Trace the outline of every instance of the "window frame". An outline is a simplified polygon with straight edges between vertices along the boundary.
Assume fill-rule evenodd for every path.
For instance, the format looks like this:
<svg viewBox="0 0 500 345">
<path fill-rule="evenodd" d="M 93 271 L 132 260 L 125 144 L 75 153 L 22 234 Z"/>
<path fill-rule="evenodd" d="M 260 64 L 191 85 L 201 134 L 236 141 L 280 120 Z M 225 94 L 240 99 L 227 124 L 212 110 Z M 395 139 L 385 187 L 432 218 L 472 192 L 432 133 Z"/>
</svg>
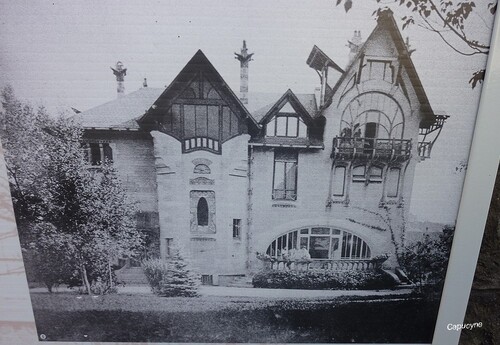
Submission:
<svg viewBox="0 0 500 345">
<path fill-rule="evenodd" d="M 202 196 L 198 200 L 196 210 L 196 214 L 197 226 L 200 227 L 208 227 L 208 226 L 210 215 L 209 207 L 208 202 L 206 198 Z"/>
<path fill-rule="evenodd" d="M 168 258 L 172 256 L 173 254 L 173 249 L 174 239 L 171 237 L 167 237 L 163 239 L 165 240 L 164 241 L 165 255 L 164 253 L 165 258 Z"/>
<path fill-rule="evenodd" d="M 275 150 L 274 153 L 273 170 L 272 193 L 272 200 L 282 200 L 295 201 L 297 200 L 298 176 L 298 150 Z M 295 166 L 293 188 L 287 188 L 287 164 L 294 164 Z M 284 184 L 284 189 L 276 189 L 276 182 L 278 175 L 277 167 L 277 163 L 284 163 L 283 170 L 282 180 Z M 288 155 L 293 155 L 294 159 L 287 158 L 277 157 L 279 155 L 285 156 Z M 276 192 L 283 191 L 283 197 L 276 197 Z M 288 196 L 289 191 L 293 193 L 289 198 Z"/>
<path fill-rule="evenodd" d="M 399 167 L 391 167 L 387 170 L 386 189 L 386 194 L 387 198 L 389 198 L 394 199 L 399 197 L 401 190 L 400 192 L 401 175 L 402 169 Z M 390 193 L 391 191 L 390 187 L 387 185 L 391 182 L 390 180 L 393 173 L 391 172 L 397 172 L 397 179 L 395 187 L 395 193 Z"/>
<path fill-rule="evenodd" d="M 90 141 L 86 141 L 82 143 L 82 147 L 84 154 L 84 158 L 89 166 L 96 167 L 102 165 L 104 162 L 113 163 L 113 149 L 110 144 L 110 142 L 103 141 L 95 142 Z M 94 159 L 93 155 L 93 151 L 98 153 L 98 159 Z"/>
<path fill-rule="evenodd" d="M 299 115 L 295 113 L 277 113 L 266 125 L 266 136 L 270 137 L 287 138 L 299 138 L 301 133 L 301 123 L 303 123 L 305 127 L 305 139 L 307 136 L 307 126 Z M 278 118 L 285 118 L 285 135 L 278 135 Z M 296 121 L 295 130 L 295 134 L 293 135 L 290 134 L 290 118 L 294 118 Z M 272 124 L 272 133 L 268 132 L 268 127 L 271 122 Z"/>
<path fill-rule="evenodd" d="M 341 198 L 345 196 L 346 194 L 347 171 L 347 167 L 344 165 L 339 165 L 334 167 L 333 176 L 334 182 L 333 180 L 332 187 L 332 196 L 335 198 Z M 338 182 L 340 186 L 340 181 L 337 181 L 337 171 L 339 170 L 343 170 L 342 192 L 341 194 L 336 193 L 336 188 Z"/>
<path fill-rule="evenodd" d="M 313 261 L 329 261 L 370 260 L 372 257 L 372 246 L 366 240 L 355 233 L 348 230 L 327 226 L 308 226 L 303 228 L 297 228 L 283 233 L 272 240 L 267 248 L 265 253 L 274 258 L 278 258 L 285 253 L 290 253 L 290 250 L 298 250 L 303 247 L 307 250 Z M 311 249 L 312 244 L 319 239 L 325 239 L 329 237 L 328 252 L 327 257 L 313 257 L 320 249 Z M 322 229 L 328 231 L 323 233 L 314 232 L 315 229 Z M 332 248 L 334 243 L 336 240 L 336 247 Z M 317 251 L 311 254 L 311 250 Z"/>
<path fill-rule="evenodd" d="M 241 240 L 242 220 L 242 219 L 237 218 L 233 218 L 232 229 L 232 238 L 235 240 Z"/>
<path fill-rule="evenodd" d="M 368 80 L 377 80 L 376 76 L 372 75 L 372 73 L 376 70 L 373 68 L 375 64 L 383 64 L 383 69 L 382 80 L 390 83 L 394 83 L 394 69 L 393 62 L 392 60 L 382 59 L 367 58 L 366 60 L 366 64 L 365 66 L 367 69 Z"/>
</svg>

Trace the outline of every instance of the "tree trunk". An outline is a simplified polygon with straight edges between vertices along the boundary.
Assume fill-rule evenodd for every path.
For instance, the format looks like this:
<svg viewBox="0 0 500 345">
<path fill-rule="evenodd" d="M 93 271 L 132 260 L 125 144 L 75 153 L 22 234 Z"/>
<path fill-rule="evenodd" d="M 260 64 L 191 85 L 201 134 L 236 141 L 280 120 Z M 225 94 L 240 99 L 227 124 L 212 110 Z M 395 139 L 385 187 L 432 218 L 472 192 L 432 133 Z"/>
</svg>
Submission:
<svg viewBox="0 0 500 345">
<path fill-rule="evenodd" d="M 89 295 L 91 295 L 91 289 L 90 284 L 88 280 L 87 273 L 86 269 L 84 265 L 81 265 L 82 273 L 82 279 L 85 286 Z"/>
<path fill-rule="evenodd" d="M 110 288 L 113 288 L 113 283 L 112 270 L 110 261 L 108 260 L 109 277 L 110 281 L 109 284 Z"/>
</svg>

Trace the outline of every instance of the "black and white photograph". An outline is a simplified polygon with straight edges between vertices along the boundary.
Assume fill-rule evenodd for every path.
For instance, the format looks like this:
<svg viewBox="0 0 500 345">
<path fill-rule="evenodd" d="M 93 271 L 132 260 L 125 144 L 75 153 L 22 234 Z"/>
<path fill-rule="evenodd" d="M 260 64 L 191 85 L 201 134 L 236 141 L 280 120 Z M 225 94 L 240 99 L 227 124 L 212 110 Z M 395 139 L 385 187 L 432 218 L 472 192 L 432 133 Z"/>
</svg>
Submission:
<svg viewBox="0 0 500 345">
<path fill-rule="evenodd" d="M 0 1 L 1 22 L 0 39 L 0 131 L 8 189 L 3 205 L 12 203 L 35 323 L 38 341 L 208 343 L 432 343 L 448 264 L 490 45 L 490 38 L 497 7 L 497 1 L 448 0 L 180 1 Z"/>
</svg>

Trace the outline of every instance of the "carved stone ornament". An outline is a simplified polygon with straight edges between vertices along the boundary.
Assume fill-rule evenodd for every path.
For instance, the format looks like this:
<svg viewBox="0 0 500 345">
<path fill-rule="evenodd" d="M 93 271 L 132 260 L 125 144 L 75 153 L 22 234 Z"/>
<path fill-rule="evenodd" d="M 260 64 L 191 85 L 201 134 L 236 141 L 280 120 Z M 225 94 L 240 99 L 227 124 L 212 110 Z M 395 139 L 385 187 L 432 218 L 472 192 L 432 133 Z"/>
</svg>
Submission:
<svg viewBox="0 0 500 345">
<path fill-rule="evenodd" d="M 204 177 L 198 177 L 196 178 L 190 179 L 190 184 L 193 185 L 213 185 L 215 181 L 212 179 L 211 179 Z"/>
</svg>

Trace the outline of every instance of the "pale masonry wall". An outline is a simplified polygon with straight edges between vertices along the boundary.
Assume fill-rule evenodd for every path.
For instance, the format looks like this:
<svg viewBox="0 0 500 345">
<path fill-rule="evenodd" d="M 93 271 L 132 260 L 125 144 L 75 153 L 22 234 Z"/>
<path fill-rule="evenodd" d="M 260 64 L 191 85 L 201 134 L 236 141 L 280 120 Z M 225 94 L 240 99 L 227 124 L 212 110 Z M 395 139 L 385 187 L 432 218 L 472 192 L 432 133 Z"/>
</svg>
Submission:
<svg viewBox="0 0 500 345">
<path fill-rule="evenodd" d="M 157 190 L 160 213 L 161 243 L 161 253 L 163 257 L 168 256 L 169 245 L 178 245 L 187 253 L 197 270 L 204 275 L 213 275 L 216 283 L 217 275 L 229 275 L 244 274 L 246 267 L 245 259 L 247 242 L 246 237 L 247 202 L 248 201 L 247 154 L 248 135 L 240 135 L 224 143 L 221 155 L 201 150 L 183 154 L 178 140 L 164 133 L 153 131 L 155 161 L 157 180 Z M 199 200 L 190 200 L 193 196 L 198 197 L 212 193 L 213 197 L 207 198 L 210 216 L 208 228 L 200 227 L 196 224 L 196 210 L 192 208 Z M 241 220 L 241 232 L 239 238 L 233 238 L 233 219 Z M 199 163 L 209 167 L 210 173 L 198 174 L 194 170 Z"/>
</svg>

